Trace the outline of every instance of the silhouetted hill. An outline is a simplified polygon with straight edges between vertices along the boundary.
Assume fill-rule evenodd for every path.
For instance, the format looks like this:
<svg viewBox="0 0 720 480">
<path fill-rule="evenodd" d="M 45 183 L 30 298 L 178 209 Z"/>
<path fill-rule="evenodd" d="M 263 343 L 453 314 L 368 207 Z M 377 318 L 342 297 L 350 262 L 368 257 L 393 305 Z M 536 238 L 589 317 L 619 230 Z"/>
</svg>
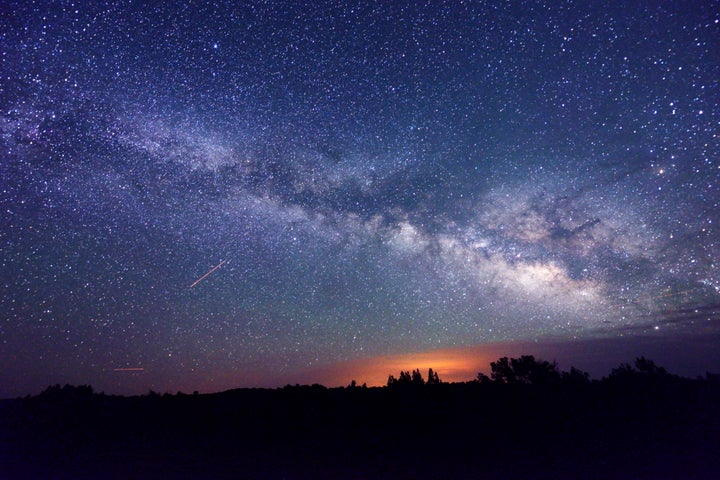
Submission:
<svg viewBox="0 0 720 480">
<path fill-rule="evenodd" d="M 493 363 L 493 377 L 465 383 L 420 382 L 394 383 L 384 388 L 326 388 L 322 386 L 290 386 L 279 389 L 238 389 L 215 394 L 120 397 L 94 393 L 90 387 L 52 386 L 38 396 L 0 402 L 0 478 L 131 478 L 135 479 L 170 478 L 345 478 L 454 478 L 718 478 L 720 474 L 720 382 L 715 376 L 694 380 L 673 376 L 642 358 L 634 366 L 622 365 L 601 381 L 591 381 L 579 371 L 554 374 L 555 366 L 524 357 Z"/>
</svg>

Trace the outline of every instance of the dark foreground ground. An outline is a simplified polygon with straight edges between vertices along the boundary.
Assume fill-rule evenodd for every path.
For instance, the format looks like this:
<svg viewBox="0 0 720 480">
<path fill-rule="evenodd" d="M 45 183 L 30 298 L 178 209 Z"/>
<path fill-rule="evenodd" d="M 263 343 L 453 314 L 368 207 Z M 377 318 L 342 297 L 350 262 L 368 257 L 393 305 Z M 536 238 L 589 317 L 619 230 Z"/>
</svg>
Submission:
<svg viewBox="0 0 720 480">
<path fill-rule="evenodd" d="M 224 478 L 315 479 L 471 479 L 544 478 L 553 479 L 598 478 L 659 479 L 720 478 L 720 383 L 714 378 L 691 380 L 668 376 L 635 375 L 592 382 L 559 381 L 549 385 L 502 384 L 497 382 L 425 385 L 397 385 L 392 388 L 360 388 L 288 387 L 276 390 L 236 390 L 207 395 L 150 395 L 139 397 L 122 397 L 93 394 L 90 387 L 53 387 L 36 397 L 0 402 L 0 478 L 107 479 Z"/>
</svg>

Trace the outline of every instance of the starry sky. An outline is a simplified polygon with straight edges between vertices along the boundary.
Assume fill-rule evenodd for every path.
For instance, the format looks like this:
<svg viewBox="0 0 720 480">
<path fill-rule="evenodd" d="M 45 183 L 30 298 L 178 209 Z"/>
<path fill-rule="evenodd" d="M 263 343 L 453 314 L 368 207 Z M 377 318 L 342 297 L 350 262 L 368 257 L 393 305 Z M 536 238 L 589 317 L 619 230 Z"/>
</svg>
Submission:
<svg viewBox="0 0 720 480">
<path fill-rule="evenodd" d="M 0 9 L 0 397 L 32 394 L 54 383 L 90 384 L 109 393 L 173 392 L 318 382 L 331 386 L 357 381 L 380 385 L 399 368 L 435 367 L 444 379 L 468 380 L 499 355 L 533 354 L 607 374 L 610 367 L 650 351 L 670 372 L 699 374 L 720 369 L 720 21 L 720 2 L 607 2 L 319 1 L 307 2 L 128 2 L 12 1 Z"/>
</svg>

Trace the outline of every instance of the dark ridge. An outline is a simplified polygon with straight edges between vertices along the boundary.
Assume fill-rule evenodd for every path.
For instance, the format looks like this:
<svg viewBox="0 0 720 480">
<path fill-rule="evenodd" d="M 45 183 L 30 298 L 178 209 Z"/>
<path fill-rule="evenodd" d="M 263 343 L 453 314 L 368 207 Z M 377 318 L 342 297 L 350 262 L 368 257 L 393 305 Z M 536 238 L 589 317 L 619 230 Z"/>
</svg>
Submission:
<svg viewBox="0 0 720 480">
<path fill-rule="evenodd" d="M 633 365 L 622 364 L 601 380 L 591 380 L 586 373 L 574 368 L 561 373 L 554 364 L 526 356 L 491 363 L 491 377 L 480 374 L 475 382 L 445 383 L 431 369 L 426 380 L 418 370 L 390 377 L 386 388 L 351 385 L 338 388 L 295 385 L 277 389 L 237 389 L 214 394 L 159 394 L 125 397 L 94 393 L 90 386 L 51 386 L 37 396 L 0 401 L 0 479 L 126 479 L 192 478 L 379 479 L 636 478 L 720 478 L 720 374 L 693 379 L 678 377 L 641 356 Z"/>
</svg>

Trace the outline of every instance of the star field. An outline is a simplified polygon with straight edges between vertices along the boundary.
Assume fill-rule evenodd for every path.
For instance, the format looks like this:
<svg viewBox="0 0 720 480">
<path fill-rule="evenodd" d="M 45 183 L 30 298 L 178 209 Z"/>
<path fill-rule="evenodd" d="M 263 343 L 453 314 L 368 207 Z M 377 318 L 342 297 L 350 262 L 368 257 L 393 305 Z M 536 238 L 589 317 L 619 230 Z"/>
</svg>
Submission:
<svg viewBox="0 0 720 480">
<path fill-rule="evenodd" d="M 306 370 L 377 357 L 500 343 L 656 337 L 691 352 L 694 339 L 718 336 L 720 293 L 720 10 L 719 2 L 613 4 L 589 2 L 487 4 L 483 2 L 259 2 L 146 5 L 137 2 L 12 2 L 0 20 L 0 358 L 0 395 L 31 394 L 53 382 L 88 383 L 113 392 L 271 385 L 304 380 Z M 699 358 L 695 363 L 712 370 L 714 360 Z"/>
</svg>

